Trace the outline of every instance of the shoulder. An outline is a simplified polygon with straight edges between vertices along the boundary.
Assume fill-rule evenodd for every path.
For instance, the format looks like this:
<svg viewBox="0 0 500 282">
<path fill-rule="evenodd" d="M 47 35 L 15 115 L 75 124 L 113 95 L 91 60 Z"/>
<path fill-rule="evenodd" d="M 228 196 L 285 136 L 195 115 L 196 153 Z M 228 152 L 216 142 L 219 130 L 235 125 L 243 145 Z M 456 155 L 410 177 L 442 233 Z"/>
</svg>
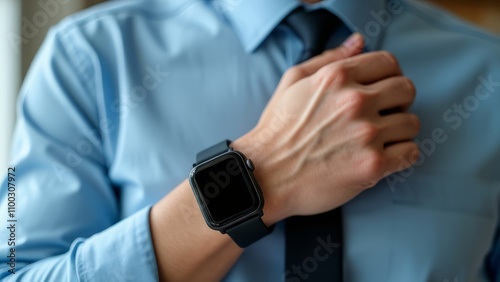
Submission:
<svg viewBox="0 0 500 282">
<path fill-rule="evenodd" d="M 89 72 L 92 67 L 105 63 L 112 65 L 122 61 L 126 58 L 132 61 L 136 59 L 141 60 L 143 55 L 148 54 L 147 50 L 165 50 L 165 42 L 173 40 L 181 32 L 186 24 L 186 17 L 191 17 L 190 13 L 204 13 L 208 9 L 202 0 L 122 0 L 118 1 L 107 1 L 69 16 L 64 19 L 52 28 L 45 39 L 45 45 L 51 46 L 55 44 L 58 50 L 62 50 L 68 54 L 68 58 Z M 201 21 L 203 17 L 199 17 Z"/>
<path fill-rule="evenodd" d="M 127 22 L 132 23 L 141 22 L 147 25 L 151 25 L 165 20 L 174 19 L 191 6 L 203 1 L 199 0 L 171 0 L 167 1 L 157 0 L 122 0 L 120 1 L 111 1 L 96 5 L 92 7 L 67 17 L 54 27 L 53 31 L 62 35 L 70 33 L 76 30 L 80 31 L 100 29 L 98 30 L 105 30 L 110 26 L 118 27 L 122 29 L 126 27 Z"/>
</svg>

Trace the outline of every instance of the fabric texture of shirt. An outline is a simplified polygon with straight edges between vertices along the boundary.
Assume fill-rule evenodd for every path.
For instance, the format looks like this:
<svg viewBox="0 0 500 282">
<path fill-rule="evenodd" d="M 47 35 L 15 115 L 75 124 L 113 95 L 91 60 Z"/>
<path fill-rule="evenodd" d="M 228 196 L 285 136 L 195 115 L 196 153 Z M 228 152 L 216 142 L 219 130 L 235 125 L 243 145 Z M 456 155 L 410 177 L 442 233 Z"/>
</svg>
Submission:
<svg viewBox="0 0 500 282">
<path fill-rule="evenodd" d="M 0 277 L 2 281 L 154 281 L 158 278 L 148 219 L 150 207 L 187 177 L 196 153 L 226 138 L 234 140 L 254 127 L 284 71 L 298 61 L 303 45 L 291 31 L 278 23 L 301 3 L 297 0 L 188 0 L 142 1 L 114 1 L 100 5 L 70 17 L 51 30 L 34 61 L 21 90 L 11 164 L 16 170 L 16 274 L 9 274 L 7 235 L 3 227 L 0 246 Z M 352 30 L 360 31 L 366 38 L 366 51 L 389 50 L 398 58 L 403 71 L 417 86 L 417 98 L 410 110 L 420 116 L 422 128 L 417 140 L 422 156 L 414 167 L 390 176 L 343 206 L 345 281 L 417 282 L 428 281 L 500 281 L 500 39 L 459 21 L 443 11 L 414 1 L 354 0 L 335 0 L 307 6 L 308 10 L 324 7 L 339 17 L 346 26 L 336 34 L 340 43 Z M 223 281 L 283 281 L 284 272 L 284 234 L 282 224 L 277 224 L 275 232 L 247 248 Z M 7 194 L 0 193 L 2 220 L 7 210 Z M 302 274 L 293 273 L 285 278 L 300 279 L 311 268 L 302 268 Z M 2 192 L 8 185 L 4 176 L 1 181 Z"/>
</svg>

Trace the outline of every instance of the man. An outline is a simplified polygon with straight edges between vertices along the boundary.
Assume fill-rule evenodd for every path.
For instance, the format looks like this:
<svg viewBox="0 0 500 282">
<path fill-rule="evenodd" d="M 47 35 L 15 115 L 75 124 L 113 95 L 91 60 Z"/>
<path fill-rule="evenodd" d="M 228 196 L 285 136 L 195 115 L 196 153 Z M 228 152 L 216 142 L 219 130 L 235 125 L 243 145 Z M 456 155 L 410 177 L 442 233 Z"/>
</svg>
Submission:
<svg viewBox="0 0 500 282">
<path fill-rule="evenodd" d="M 22 89 L 12 163 L 17 172 L 16 235 L 14 275 L 7 256 L 2 256 L 2 277 L 6 281 L 281 281 L 306 281 L 324 256 L 333 254 L 337 246 L 326 238 L 318 238 L 318 248 L 291 268 L 285 267 L 284 220 L 295 215 L 316 215 L 342 206 L 344 281 L 500 281 L 499 199 L 500 113 L 499 40 L 460 22 L 441 11 L 418 3 L 375 1 L 326 1 L 308 4 L 297 1 L 176 1 L 117 1 L 96 7 L 66 20 L 53 29 L 34 62 Z M 268 227 L 275 225 L 273 232 L 242 250 L 231 238 L 207 227 L 186 177 L 197 153 L 224 139 L 232 139 L 231 147 L 253 159 L 255 176 L 265 200 L 262 221 Z M 338 47 L 296 65 L 304 52 L 304 43 L 283 20 L 300 5 L 309 10 L 326 9 L 343 22 L 333 35 Z M 7 210 L 7 198 L 2 192 L 1 211 Z M 7 253 L 8 246 L 1 244 L 2 254 Z M 355 34 L 341 44 L 355 30 L 364 35 Z"/>
</svg>

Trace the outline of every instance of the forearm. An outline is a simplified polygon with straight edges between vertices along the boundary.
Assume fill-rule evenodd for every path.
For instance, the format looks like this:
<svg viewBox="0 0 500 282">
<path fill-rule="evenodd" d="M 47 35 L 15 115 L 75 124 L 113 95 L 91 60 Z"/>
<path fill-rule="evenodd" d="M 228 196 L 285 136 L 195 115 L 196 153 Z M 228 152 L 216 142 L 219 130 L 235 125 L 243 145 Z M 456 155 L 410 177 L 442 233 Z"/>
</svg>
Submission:
<svg viewBox="0 0 500 282">
<path fill-rule="evenodd" d="M 203 218 L 187 180 L 177 187 L 153 207 L 150 214 L 150 226 L 156 255 L 160 281 L 220 281 L 243 251 L 229 237 L 209 228 Z"/>
<path fill-rule="evenodd" d="M 152 209 L 150 215 L 150 227 L 157 260 L 160 281 L 220 281 L 231 268 L 243 251 L 229 236 L 209 228 L 203 217 L 192 190 L 188 181 L 186 179 L 170 193 L 157 203 Z M 255 156 L 253 160 L 256 167 L 255 176 L 259 184 L 268 186 L 269 174 L 270 170 L 262 156 L 266 155 L 262 145 L 258 147 L 259 152 L 254 152 L 257 148 L 251 145 L 255 137 L 250 133 L 231 143 L 233 149 Z M 264 215 L 262 219 L 267 226 L 271 226 L 283 218 L 280 214 L 278 206 L 274 205 L 276 195 L 267 193 L 270 189 L 263 189 L 265 202 L 263 210 Z"/>
</svg>

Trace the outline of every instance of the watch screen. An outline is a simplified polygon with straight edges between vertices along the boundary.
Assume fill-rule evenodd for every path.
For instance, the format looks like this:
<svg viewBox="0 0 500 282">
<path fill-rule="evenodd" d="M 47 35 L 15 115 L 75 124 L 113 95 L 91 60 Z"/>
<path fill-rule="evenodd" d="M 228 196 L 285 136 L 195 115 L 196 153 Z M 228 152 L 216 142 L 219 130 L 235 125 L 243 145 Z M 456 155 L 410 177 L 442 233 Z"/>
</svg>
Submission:
<svg viewBox="0 0 500 282">
<path fill-rule="evenodd" d="M 256 209 L 255 191 L 252 182 L 246 172 L 241 171 L 245 166 L 241 157 L 233 153 L 222 155 L 216 163 L 212 162 L 205 167 L 201 166 L 194 175 L 199 191 L 200 196 L 202 197 L 213 221 L 217 224 L 221 223 L 225 220 L 231 219 L 250 211 Z"/>
</svg>

